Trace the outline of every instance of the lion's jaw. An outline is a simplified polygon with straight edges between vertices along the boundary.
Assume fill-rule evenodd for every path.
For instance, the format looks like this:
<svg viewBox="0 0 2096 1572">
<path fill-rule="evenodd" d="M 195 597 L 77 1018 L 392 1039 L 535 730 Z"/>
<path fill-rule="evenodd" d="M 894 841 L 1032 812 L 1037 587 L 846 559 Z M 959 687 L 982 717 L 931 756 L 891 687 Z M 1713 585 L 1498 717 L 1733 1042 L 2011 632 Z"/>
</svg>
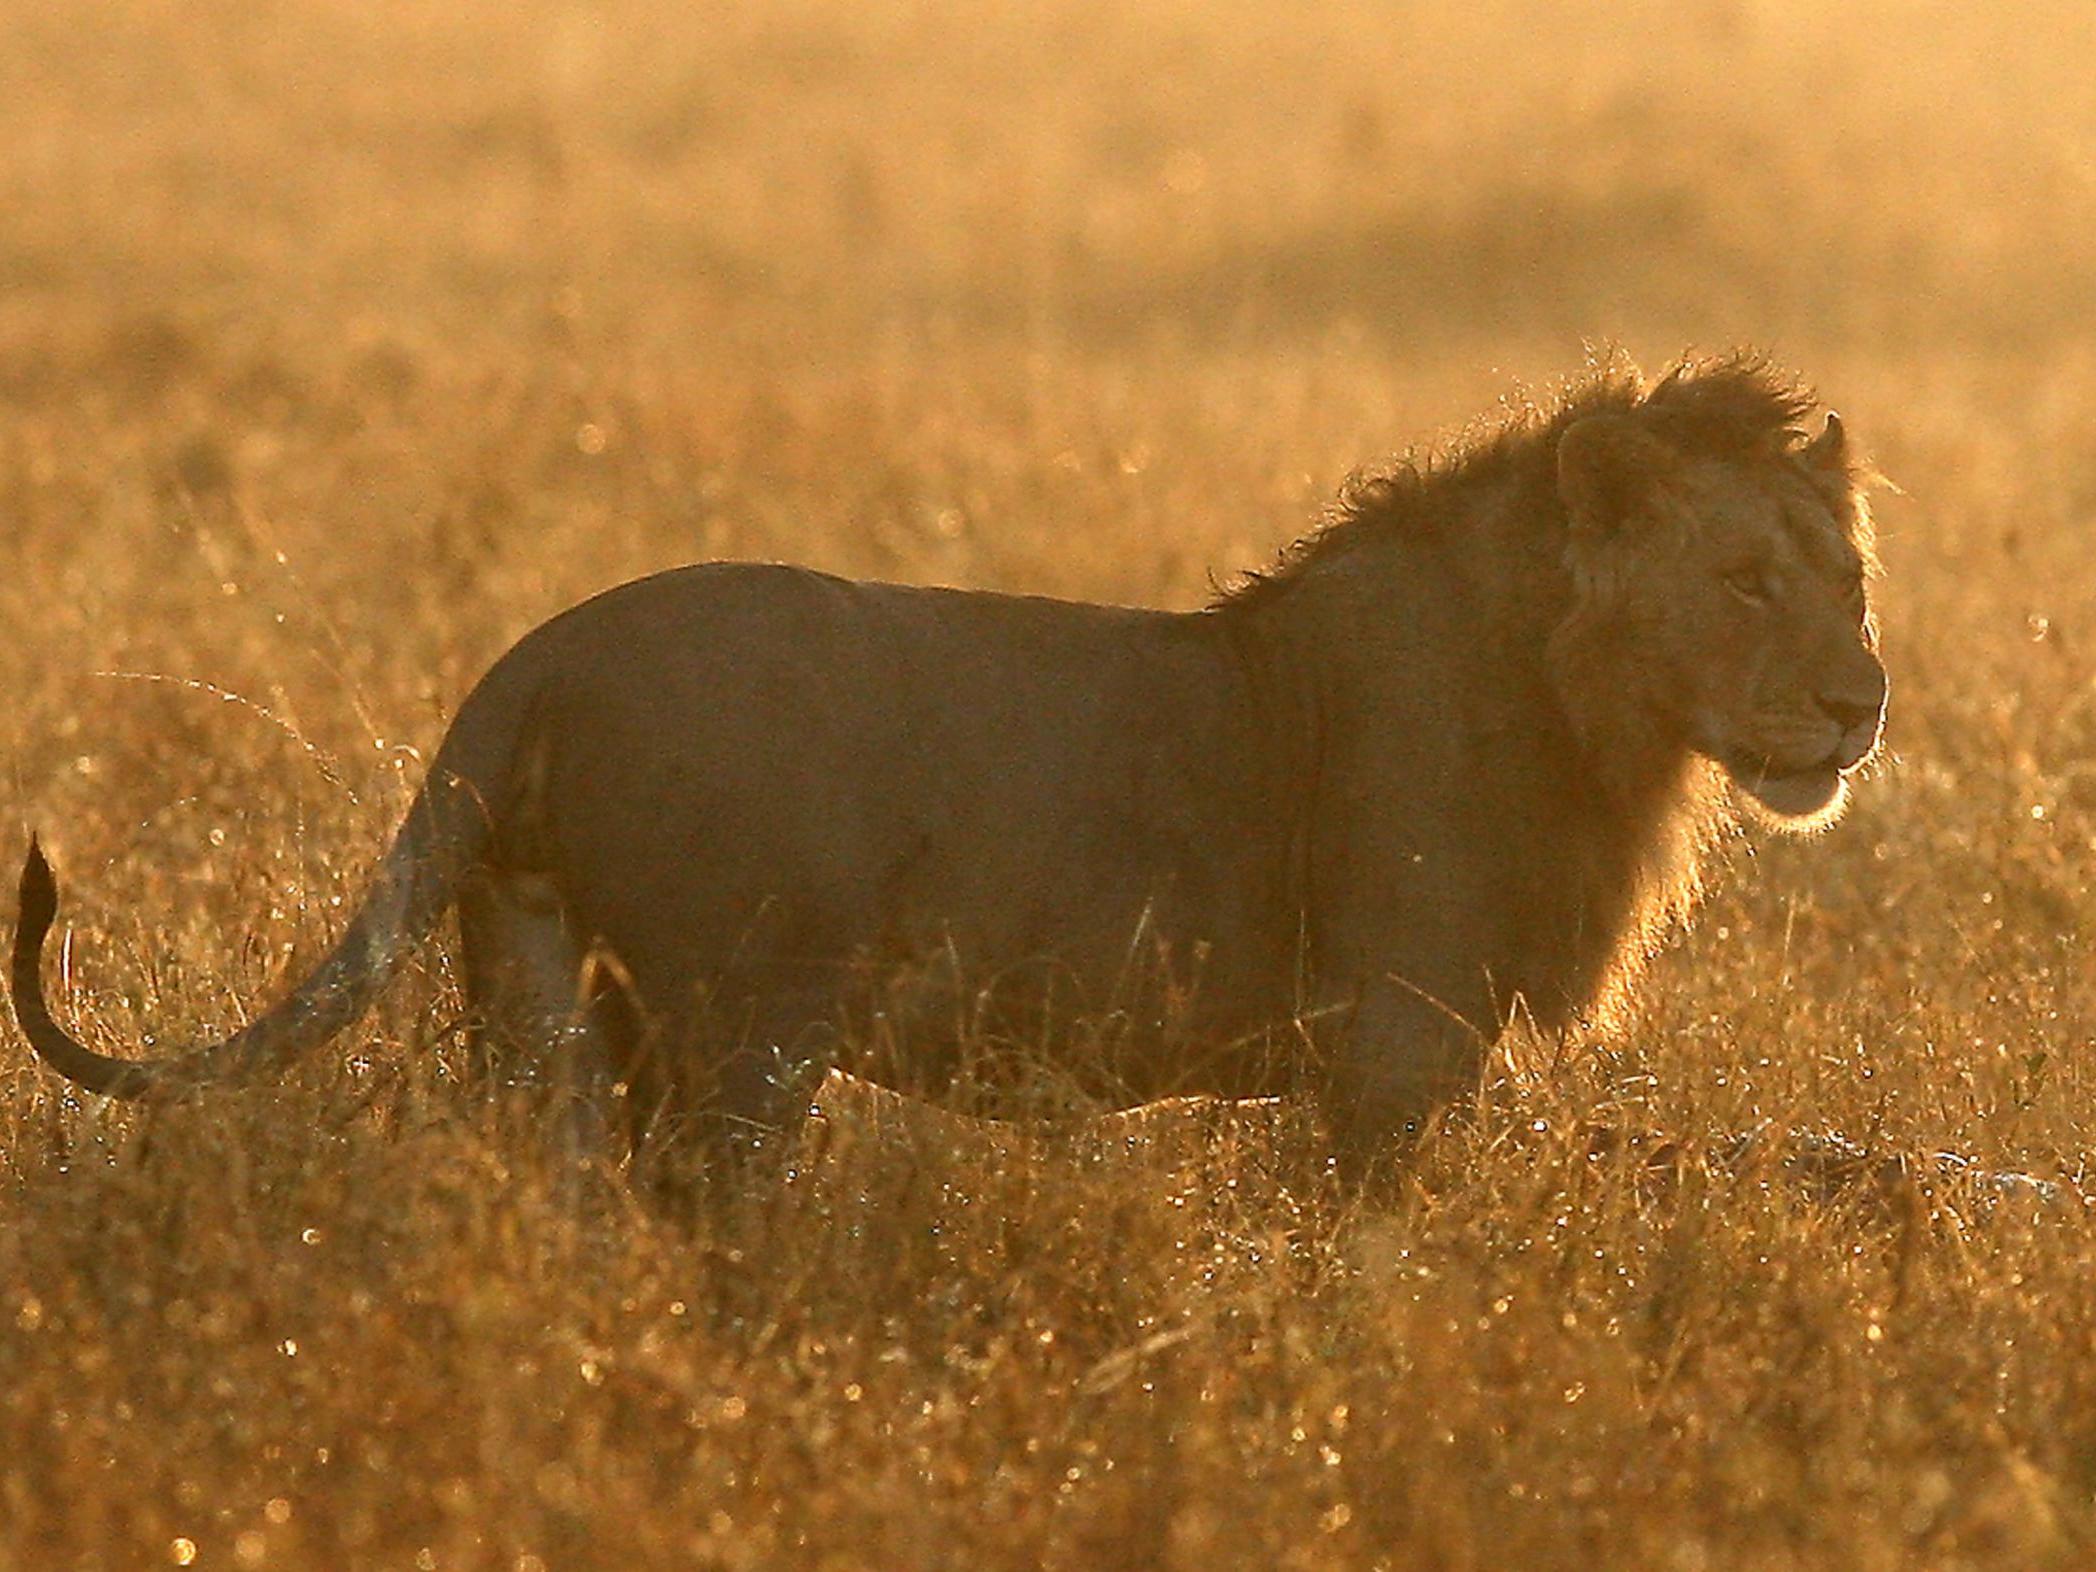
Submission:
<svg viewBox="0 0 2096 1572">
<path fill-rule="evenodd" d="M 1765 765 L 1747 766 L 1729 761 L 1723 764 L 1733 782 L 1758 804 L 1781 821 L 1798 820 L 1820 821 L 1834 816 L 1844 804 L 1846 787 L 1842 774 L 1830 766 L 1817 766 L 1798 771 L 1775 773 Z"/>
<path fill-rule="evenodd" d="M 1823 712 L 1810 718 L 1785 718 L 1735 729 L 1707 719 L 1699 727 L 1694 749 L 1717 762 L 1738 788 L 1773 817 L 1779 826 L 1795 820 L 1798 828 L 1827 823 L 1838 816 L 1846 801 L 1846 780 L 1875 754 L 1883 726 L 1883 677 L 1878 672 L 1876 705 L 1858 704 L 1846 724 Z"/>
</svg>

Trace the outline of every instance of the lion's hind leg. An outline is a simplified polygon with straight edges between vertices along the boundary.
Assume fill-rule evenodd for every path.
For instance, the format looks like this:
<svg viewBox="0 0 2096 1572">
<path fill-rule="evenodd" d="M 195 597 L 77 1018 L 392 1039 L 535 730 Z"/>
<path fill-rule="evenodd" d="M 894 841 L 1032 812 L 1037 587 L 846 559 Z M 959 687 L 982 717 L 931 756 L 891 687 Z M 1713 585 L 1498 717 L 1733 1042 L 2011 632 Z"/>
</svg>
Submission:
<svg viewBox="0 0 2096 1572">
<path fill-rule="evenodd" d="M 458 901 L 471 1073 L 491 1098 L 510 1092 L 525 1093 L 552 1116 L 548 1126 L 564 1155 L 572 1163 L 616 1161 L 620 1156 L 609 1112 L 616 1078 L 587 955 L 574 936 L 551 879 L 542 875 L 484 868 L 462 886 Z"/>
</svg>

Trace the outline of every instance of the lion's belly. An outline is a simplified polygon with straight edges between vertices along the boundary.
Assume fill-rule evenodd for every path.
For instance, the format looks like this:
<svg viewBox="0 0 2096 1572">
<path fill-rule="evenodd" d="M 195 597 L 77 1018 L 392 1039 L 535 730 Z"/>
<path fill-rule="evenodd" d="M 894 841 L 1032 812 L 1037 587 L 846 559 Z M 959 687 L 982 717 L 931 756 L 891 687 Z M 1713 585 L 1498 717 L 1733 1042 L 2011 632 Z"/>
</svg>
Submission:
<svg viewBox="0 0 2096 1572">
<path fill-rule="evenodd" d="M 985 1044 L 1055 1057 L 1080 1070 L 1096 1091 L 1142 1097 L 1199 1090 L 1253 1096 L 1269 1087 L 1238 1064 L 1237 1039 L 1290 1014 L 1284 949 L 1233 898 L 1190 892 L 1168 875 L 1145 885 L 1126 869 L 1111 879 L 1069 881 L 1016 857 L 946 856 L 935 843 L 923 840 L 878 869 L 796 866 L 788 878 L 699 856 L 661 870 L 650 885 L 649 920 L 636 921 L 630 906 L 594 926 L 633 980 L 648 1013 L 673 1039 L 760 1029 L 785 1040 L 816 1024 L 842 1021 L 848 1038 L 915 1056 L 900 1072 L 937 1078 L 955 1055 Z"/>
</svg>

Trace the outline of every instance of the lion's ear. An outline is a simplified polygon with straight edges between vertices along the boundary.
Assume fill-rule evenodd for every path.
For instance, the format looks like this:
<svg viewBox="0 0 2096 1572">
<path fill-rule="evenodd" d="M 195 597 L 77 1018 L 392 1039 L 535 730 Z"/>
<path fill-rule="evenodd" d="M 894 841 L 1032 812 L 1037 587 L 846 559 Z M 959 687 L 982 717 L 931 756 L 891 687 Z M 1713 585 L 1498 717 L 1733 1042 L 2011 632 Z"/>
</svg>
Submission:
<svg viewBox="0 0 2096 1572">
<path fill-rule="evenodd" d="M 1558 488 L 1575 533 L 1602 535 L 1614 530 L 1653 490 L 1664 485 L 1678 463 L 1678 455 L 1668 443 L 1642 428 L 1641 424 L 1621 414 L 1598 414 L 1574 422 L 1560 437 L 1557 452 Z"/>
<path fill-rule="evenodd" d="M 1816 479 L 1838 486 L 1844 485 L 1848 482 L 1849 456 L 1845 427 L 1838 414 L 1829 410 L 1822 432 L 1798 449 L 1796 456 L 1801 465 Z"/>
</svg>

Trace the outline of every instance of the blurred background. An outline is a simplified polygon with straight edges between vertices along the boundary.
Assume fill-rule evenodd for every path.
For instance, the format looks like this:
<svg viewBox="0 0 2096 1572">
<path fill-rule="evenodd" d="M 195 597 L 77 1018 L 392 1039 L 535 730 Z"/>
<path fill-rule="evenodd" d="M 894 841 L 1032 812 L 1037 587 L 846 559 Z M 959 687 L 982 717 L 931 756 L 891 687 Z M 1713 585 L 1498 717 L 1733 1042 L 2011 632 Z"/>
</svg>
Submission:
<svg viewBox="0 0 2096 1572">
<path fill-rule="evenodd" d="M 446 371 L 526 332 L 694 368 L 706 355 L 858 362 L 900 339 L 984 341 L 1070 353 L 1199 352 L 1284 340 L 1328 352 L 1365 339 L 1391 358 L 1558 364 L 1581 338 L 1613 334 L 1662 347 L 1750 338 L 1913 357 L 1977 343 L 2028 350 L 2056 343 L 2090 295 L 2091 19 L 2083 6 L 1988 9 L 1905 0 L 1834 7 L 1752 0 L 1613 6 L 1145 0 L 1123 7 L 776 0 L 763 6 L 351 3 L 59 4 L 9 18 L 5 250 L 11 389 L 19 393 L 117 320 L 153 318 L 237 357 L 303 363 L 329 348 L 382 384 Z"/>
<path fill-rule="evenodd" d="M 186 504 L 228 500 L 296 540 L 384 534 L 419 552 L 439 536 L 535 556 L 559 515 L 615 506 L 611 557 L 814 551 L 904 573 L 1098 590 L 1082 517 L 1148 534 L 1136 592 L 1197 590 L 1197 559 L 1265 549 L 1342 470 L 1578 366 L 1587 342 L 1618 341 L 1647 361 L 1750 342 L 1802 367 L 1848 403 L 1906 483 L 1906 447 L 1976 414 L 2044 437 L 2041 456 L 2086 504 L 2092 485 L 2072 390 L 2087 378 L 2096 283 L 2096 14 L 2072 3 L 2000 10 L 1903 0 L 1836 7 L 1748 0 L 1610 6 L 1149 0 L 1128 4 L 775 0 L 760 6 L 293 0 L 83 6 L 60 0 L 10 16 L 0 62 L 0 372 L 7 499 L 16 515 L 148 535 Z M 131 471 L 158 484 L 159 501 L 83 510 L 78 488 L 121 488 Z M 1047 529 L 1000 466 L 1064 493 Z"/>
</svg>

